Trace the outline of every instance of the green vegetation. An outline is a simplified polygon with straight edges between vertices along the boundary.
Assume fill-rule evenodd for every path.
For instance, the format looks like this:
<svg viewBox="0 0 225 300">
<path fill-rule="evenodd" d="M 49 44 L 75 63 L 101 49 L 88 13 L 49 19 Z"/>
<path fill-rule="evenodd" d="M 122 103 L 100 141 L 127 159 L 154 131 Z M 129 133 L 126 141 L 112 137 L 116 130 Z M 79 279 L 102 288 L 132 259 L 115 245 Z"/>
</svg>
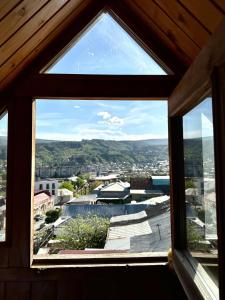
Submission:
<svg viewBox="0 0 225 300">
<path fill-rule="evenodd" d="M 210 247 L 209 245 L 204 243 L 204 238 L 198 231 L 196 225 L 189 222 L 187 224 L 187 242 L 189 250 L 193 251 L 208 252 L 210 251 Z"/>
<path fill-rule="evenodd" d="M 74 185 L 69 181 L 65 181 L 61 183 L 59 187 L 59 189 L 66 189 L 72 192 L 74 192 Z"/>
<path fill-rule="evenodd" d="M 56 209 L 54 210 L 50 210 L 46 212 L 46 217 L 45 221 L 47 224 L 55 222 L 59 217 L 61 215 L 61 211 L 60 209 Z"/>
<path fill-rule="evenodd" d="M 194 182 L 192 182 L 194 181 L 190 179 L 186 179 L 185 182 L 185 189 L 192 188 L 196 188 L 196 186 Z"/>
<path fill-rule="evenodd" d="M 109 219 L 95 215 L 91 215 L 85 216 L 78 216 L 74 219 L 70 220 L 67 224 L 63 226 L 60 233 L 56 239 L 61 241 L 60 246 L 61 249 L 69 249 L 82 250 L 86 248 L 102 248 L 104 247 L 108 229 L 109 227 Z"/>
<path fill-rule="evenodd" d="M 167 140 L 159 140 L 158 144 L 154 144 L 151 140 L 141 141 L 116 141 L 93 139 L 94 140 L 70 141 L 72 142 L 60 141 L 51 141 L 47 142 L 43 141 L 37 141 L 36 146 L 36 163 L 37 167 L 44 166 L 51 166 L 49 167 L 64 165 L 74 165 L 81 166 L 91 164 L 113 162 L 123 163 L 125 161 L 128 163 L 134 163 L 138 162 L 141 163 L 150 162 L 153 157 L 160 157 L 162 159 L 168 159 L 168 151 Z M 89 180 L 83 174 L 81 179 Z"/>
</svg>

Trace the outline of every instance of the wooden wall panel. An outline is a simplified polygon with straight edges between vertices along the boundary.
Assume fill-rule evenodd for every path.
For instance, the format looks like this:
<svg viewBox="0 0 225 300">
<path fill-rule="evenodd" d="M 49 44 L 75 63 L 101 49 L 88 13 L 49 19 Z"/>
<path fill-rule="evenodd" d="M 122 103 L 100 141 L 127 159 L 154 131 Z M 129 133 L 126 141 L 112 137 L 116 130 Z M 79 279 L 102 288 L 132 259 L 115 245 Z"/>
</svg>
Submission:
<svg viewBox="0 0 225 300">
<path fill-rule="evenodd" d="M 62 8 L 62 6 L 69 0 L 52 0 L 52 1 L 48 3 L 36 14 L 22 27 L 7 41 L 0 47 L 0 65 L 3 65 L 5 61 L 23 45 L 28 40 L 53 16 L 56 12 Z M 5 20 L 9 23 L 9 19 L 8 21 L 6 17 L 2 22 Z"/>
<path fill-rule="evenodd" d="M 4 16 L 8 14 L 14 7 L 16 7 L 19 2 L 21 2 L 21 0 L 1 0 L 0 3 L 0 20 L 4 18 Z"/>
<path fill-rule="evenodd" d="M 8 282 L 6 283 L 5 300 L 29 300 L 31 299 L 30 294 L 31 284 L 28 282 Z"/>
<path fill-rule="evenodd" d="M 156 5 L 153 1 L 143 0 L 135 0 L 135 2 L 139 9 L 141 10 L 158 25 L 164 33 L 165 35 L 169 37 L 176 46 L 184 51 L 187 56 L 193 60 L 196 56 L 200 49 L 177 25 Z"/>
<path fill-rule="evenodd" d="M 130 2 L 129 0 L 123 0 L 126 4 L 131 9 L 133 13 L 137 15 L 141 22 L 147 27 L 149 31 L 152 30 L 158 38 L 163 47 L 168 48 L 179 58 L 179 60 L 183 62 L 183 64 L 188 66 L 191 64 L 192 60 L 189 56 L 187 56 L 183 48 L 179 48 L 176 43 L 175 40 L 177 38 L 170 34 L 169 35 L 164 33 L 162 25 L 158 26 L 158 25 L 159 24 L 155 23 L 155 20 L 150 18 L 147 13 L 144 13 L 147 11 L 147 7 L 145 11 L 144 6 L 143 9 L 139 8 L 134 1 Z"/>
<path fill-rule="evenodd" d="M 174 116 L 178 111 L 181 113 L 185 111 L 193 105 L 193 103 L 196 103 L 196 99 L 200 100 L 199 99 L 207 88 L 209 86 L 210 76 L 215 66 L 222 64 L 225 60 L 225 19 L 223 21 L 218 29 L 211 38 L 206 46 L 202 50 L 197 59 L 192 65 L 189 69 L 184 76 L 181 81 L 175 89 L 169 99 L 169 115 Z M 189 100 L 192 99 L 192 101 Z"/>
<path fill-rule="evenodd" d="M 193 0 L 179 0 L 186 8 L 188 10 L 195 16 L 210 33 L 212 33 L 216 30 L 224 15 L 223 14 L 210 0 L 197 0 L 199 1 Z"/>
<path fill-rule="evenodd" d="M 208 40 L 209 36 L 210 36 L 208 32 L 186 9 L 175 0 L 164 1 L 160 0 L 155 0 L 159 7 L 161 7 L 164 11 L 176 24 L 178 26 L 191 38 L 193 42 L 201 48 Z"/>
<path fill-rule="evenodd" d="M 69 278 L 66 280 L 62 280 L 58 281 L 57 292 L 57 300 L 64 300 L 62 299 L 71 300 L 86 300 L 85 295 L 88 288 L 87 283 L 88 279 L 84 280 L 86 279 L 81 280 L 81 277 L 80 279 L 78 275 L 75 279 L 75 277 L 71 276 L 73 278 Z"/>
<path fill-rule="evenodd" d="M 0 46 L 12 35 L 15 33 L 15 28 L 19 29 L 22 25 L 32 17 L 48 0 L 23 0 L 19 5 L 14 8 L 0 23 L 1 32 L 0 39 Z"/>
<path fill-rule="evenodd" d="M 35 34 L 31 35 L 29 39 L 23 44 L 19 50 L 14 53 L 11 57 L 7 59 L 7 62 L 0 67 L 1 74 L 0 83 L 0 91 L 6 86 L 8 82 L 12 81 L 23 69 L 26 66 L 53 40 L 65 27 L 69 25 L 74 18 L 83 10 L 84 10 L 91 1 L 92 0 L 88 0 L 84 2 L 81 0 L 71 0 L 64 5 L 54 16 L 54 18 L 49 19 Z"/>
<path fill-rule="evenodd" d="M 223 0 L 212 0 L 214 4 L 216 4 L 223 12 L 224 14 L 225 12 L 225 1 Z"/>
<path fill-rule="evenodd" d="M 5 298 L 5 282 L 0 282 L 0 299 L 4 300 Z"/>
<path fill-rule="evenodd" d="M 30 299 L 35 300 L 57 300 L 57 282 L 55 281 L 41 281 L 37 282 L 33 282 L 32 284 L 31 291 L 31 295 Z M 74 288 L 74 283 L 72 285 Z M 66 299 L 67 299 L 67 297 L 63 298 Z"/>
</svg>

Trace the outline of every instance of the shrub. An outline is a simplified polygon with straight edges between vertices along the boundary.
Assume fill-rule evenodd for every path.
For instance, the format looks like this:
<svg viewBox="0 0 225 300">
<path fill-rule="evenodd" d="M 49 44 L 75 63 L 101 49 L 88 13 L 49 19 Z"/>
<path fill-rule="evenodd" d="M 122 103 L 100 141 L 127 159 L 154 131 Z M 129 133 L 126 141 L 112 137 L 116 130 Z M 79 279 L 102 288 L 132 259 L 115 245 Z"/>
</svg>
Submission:
<svg viewBox="0 0 225 300">
<path fill-rule="evenodd" d="M 82 250 L 86 248 L 102 248 L 104 247 L 108 229 L 109 227 L 109 219 L 95 215 L 91 215 L 85 216 L 78 215 L 76 218 L 69 220 L 67 224 L 63 226 L 57 238 L 57 239 L 61 240 L 62 249 L 67 249 Z"/>
<path fill-rule="evenodd" d="M 47 224 L 50 223 L 54 222 L 58 219 L 61 214 L 61 210 L 57 209 L 55 210 L 50 210 L 46 212 L 46 217 L 45 221 Z"/>
</svg>

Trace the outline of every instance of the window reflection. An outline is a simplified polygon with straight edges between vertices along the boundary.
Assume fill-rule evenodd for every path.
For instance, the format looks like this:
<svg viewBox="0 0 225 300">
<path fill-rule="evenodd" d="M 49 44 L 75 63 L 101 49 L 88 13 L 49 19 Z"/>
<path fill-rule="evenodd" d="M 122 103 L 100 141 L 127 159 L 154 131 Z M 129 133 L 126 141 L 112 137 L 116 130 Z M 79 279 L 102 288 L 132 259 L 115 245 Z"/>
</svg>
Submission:
<svg viewBox="0 0 225 300">
<path fill-rule="evenodd" d="M 200 262 L 207 271 L 216 284 L 218 280 L 217 249 L 216 206 L 215 176 L 214 163 L 213 121 L 212 118 L 212 102 L 211 98 L 207 98 L 183 117 L 184 157 L 185 189 L 186 211 L 187 241 L 188 248 L 193 256 Z"/>
</svg>

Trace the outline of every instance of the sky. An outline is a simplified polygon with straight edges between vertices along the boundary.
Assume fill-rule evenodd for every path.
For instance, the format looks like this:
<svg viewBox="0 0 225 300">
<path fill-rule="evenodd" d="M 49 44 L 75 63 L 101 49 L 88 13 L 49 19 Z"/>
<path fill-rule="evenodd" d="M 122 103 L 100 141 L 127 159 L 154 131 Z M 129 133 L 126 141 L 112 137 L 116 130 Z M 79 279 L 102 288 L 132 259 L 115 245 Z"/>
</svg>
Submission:
<svg viewBox="0 0 225 300">
<path fill-rule="evenodd" d="M 113 100 L 54 100 L 40 99 L 36 101 L 36 138 L 52 140 L 73 141 L 79 141 L 83 139 L 131 140 L 137 140 L 167 138 L 168 134 L 167 123 L 167 101 L 142 101 L 139 99 L 131 101 Z M 51 73 L 110 74 L 124 74 L 137 75 L 144 74 L 167 75 L 162 69 L 118 24 L 109 14 L 103 13 L 95 22 L 79 39 L 67 53 L 53 66 L 46 72 Z M 7 136 L 7 115 L 0 120 L 0 136 Z"/>
<path fill-rule="evenodd" d="M 83 139 L 129 140 L 137 140 L 150 139 L 167 138 L 168 133 L 167 124 L 167 101 L 140 101 L 104 100 L 51 100 L 41 99 L 36 101 L 36 138 L 52 140 L 75 141 L 79 141 Z"/>
<path fill-rule="evenodd" d="M 7 113 L 5 114 L 1 117 L 0 118 L 0 136 L 7 136 L 8 128 L 8 115 Z"/>
<path fill-rule="evenodd" d="M 166 75 L 165 71 L 147 54 L 115 20 L 107 13 L 102 13 L 97 19 L 80 37 L 60 59 L 46 71 L 47 73 L 82 74 L 112 74 L 147 75 Z"/>
<path fill-rule="evenodd" d="M 79 141 L 84 139 L 137 140 L 161 138 L 167 138 L 167 101 L 140 101 L 78 100 L 42 100 L 36 100 L 36 137 L 42 139 Z M 167 75 L 164 71 L 127 33 L 108 13 L 103 13 L 80 37 L 64 55 L 53 65 L 46 71 L 47 73 L 72 74 L 115 74 L 144 75 L 148 74 L 161 75 Z"/>
</svg>

